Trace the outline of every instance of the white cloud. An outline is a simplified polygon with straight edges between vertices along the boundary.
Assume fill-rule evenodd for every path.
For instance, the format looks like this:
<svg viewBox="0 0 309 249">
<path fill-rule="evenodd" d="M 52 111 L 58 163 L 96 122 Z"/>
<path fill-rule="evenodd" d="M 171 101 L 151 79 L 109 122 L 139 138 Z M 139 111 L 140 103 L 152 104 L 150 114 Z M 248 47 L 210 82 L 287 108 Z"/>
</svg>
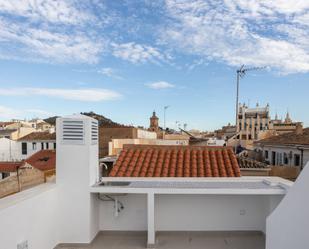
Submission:
<svg viewBox="0 0 309 249">
<path fill-rule="evenodd" d="M 309 72 L 309 61 L 308 30 L 308 26 L 301 26 L 309 23 L 305 13 L 309 13 L 309 1 L 305 0 L 290 1 L 286 0 L 270 1 L 265 0 L 261 1 L 247 0 L 211 0 L 207 1 L 199 0 L 184 0 L 180 1 L 172 0 L 166 0 L 166 10 L 170 21 L 166 28 L 162 29 L 160 41 L 164 44 L 178 49 L 178 51 L 201 56 L 209 60 L 214 60 L 224 62 L 230 65 L 237 66 L 243 64 L 255 66 L 270 66 L 284 73 Z M 278 31 L 278 25 L 287 24 L 294 26 L 296 21 L 298 24 L 298 32 L 283 33 Z"/>
<path fill-rule="evenodd" d="M 71 89 L 49 88 L 9 88 L 5 89 L 0 89 L 0 96 L 42 96 L 59 98 L 67 100 L 72 100 L 90 102 L 97 102 L 101 101 L 114 100 L 120 98 L 121 96 L 120 94 L 114 91 L 105 89 L 98 88 L 80 89 Z"/>
<path fill-rule="evenodd" d="M 113 55 L 124 60 L 131 61 L 129 62 L 135 63 L 156 62 L 164 61 L 167 59 L 165 55 L 161 53 L 158 49 L 151 46 L 146 45 L 138 44 L 134 42 L 128 42 L 130 43 L 116 44 L 112 44 L 113 50 Z"/>
<path fill-rule="evenodd" d="M 90 30 L 87 25 L 95 26 L 97 22 L 96 17 L 90 13 L 89 9 L 81 2 L 66 0 L 38 0 L 34 1 L 30 0 L 20 0 L 12 1 L 0 0 L 0 58 L 7 59 L 57 63 L 97 63 L 104 50 L 106 40 L 99 34 Z"/>
<path fill-rule="evenodd" d="M 122 77 L 117 74 L 117 70 L 116 70 L 112 68 L 106 67 L 107 68 L 102 68 L 97 71 L 100 74 L 113 78 L 118 79 L 122 79 Z"/>
<path fill-rule="evenodd" d="M 54 0 L 35 0 L 37 1 L 29 0 L 13 0 L 15 1 L 0 0 L 0 12 L 17 16 L 21 16 L 32 19 L 36 21 L 46 21 L 51 23 L 72 24 L 82 23 L 82 22 L 93 19 L 94 17 L 85 11 L 82 11 L 77 8 L 74 5 L 72 1 Z"/>
<path fill-rule="evenodd" d="M 73 62 L 94 63 L 98 62 L 100 53 L 103 51 L 104 43 L 103 41 L 93 41 L 83 34 L 74 34 L 73 32 L 69 35 L 64 33 L 50 32 L 46 30 L 30 28 L 12 24 L 9 23 L 0 19 L 0 41 L 7 43 L 10 43 L 13 49 L 8 51 L 0 50 L 2 55 L 7 57 L 19 55 L 25 55 L 21 57 L 43 58 L 49 61 L 54 61 L 63 63 L 68 62 Z"/>
<path fill-rule="evenodd" d="M 146 84 L 149 88 L 156 89 L 156 90 L 158 89 L 162 89 L 173 88 L 176 86 L 168 82 L 164 81 L 157 81 L 159 82 L 155 82 Z"/>
</svg>

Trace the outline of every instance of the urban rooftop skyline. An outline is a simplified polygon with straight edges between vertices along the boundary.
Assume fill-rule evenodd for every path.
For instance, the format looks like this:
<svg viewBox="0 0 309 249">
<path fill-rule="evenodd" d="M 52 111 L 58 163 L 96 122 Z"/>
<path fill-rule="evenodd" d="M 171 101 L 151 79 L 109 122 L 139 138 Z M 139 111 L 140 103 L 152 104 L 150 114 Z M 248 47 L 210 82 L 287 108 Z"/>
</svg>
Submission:
<svg viewBox="0 0 309 249">
<path fill-rule="evenodd" d="M 263 70 L 249 72 L 240 82 L 240 101 L 254 107 L 257 101 L 262 107 L 269 103 L 272 119 L 276 114 L 284 119 L 287 109 L 293 121 L 303 121 L 305 126 L 309 126 L 309 117 L 306 109 L 309 104 L 307 96 L 309 75 L 309 2 L 305 0 L 273 2 L 232 0 L 224 1 L 172 1 L 86 1 L 39 1 L 34 4 L 31 0 L 9 1 L 0 1 L 0 119 L 44 117 L 91 111 L 101 114 L 119 123 L 139 125 L 147 127 L 152 111 L 156 111 L 163 126 L 163 107 L 169 105 L 166 121 L 168 127 L 174 128 L 176 121 L 188 124 L 188 129 L 214 130 L 228 123 L 235 124 L 236 70 L 243 64 L 249 67 L 267 67 Z"/>
</svg>

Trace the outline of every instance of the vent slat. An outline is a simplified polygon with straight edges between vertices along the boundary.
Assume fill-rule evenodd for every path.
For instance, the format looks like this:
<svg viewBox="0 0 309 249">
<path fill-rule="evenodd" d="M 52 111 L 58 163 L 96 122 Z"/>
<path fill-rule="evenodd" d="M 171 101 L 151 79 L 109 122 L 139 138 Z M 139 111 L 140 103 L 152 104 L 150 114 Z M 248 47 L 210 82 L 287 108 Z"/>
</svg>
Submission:
<svg viewBox="0 0 309 249">
<path fill-rule="evenodd" d="M 73 120 L 64 120 L 62 126 L 62 140 L 66 142 L 67 143 L 79 144 L 83 144 L 84 142 L 84 123 L 83 121 Z"/>
</svg>

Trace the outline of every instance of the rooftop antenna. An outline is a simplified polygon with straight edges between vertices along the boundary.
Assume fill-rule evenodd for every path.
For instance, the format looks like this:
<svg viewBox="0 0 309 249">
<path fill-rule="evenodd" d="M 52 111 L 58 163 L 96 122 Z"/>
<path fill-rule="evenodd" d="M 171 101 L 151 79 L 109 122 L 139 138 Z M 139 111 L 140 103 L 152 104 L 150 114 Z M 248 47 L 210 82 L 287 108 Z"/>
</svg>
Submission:
<svg viewBox="0 0 309 249">
<path fill-rule="evenodd" d="M 239 106 L 238 108 L 239 94 L 239 85 L 240 79 L 244 77 L 248 71 L 254 71 L 261 70 L 266 68 L 266 66 L 262 67 L 257 67 L 245 68 L 245 65 L 243 65 L 235 72 L 237 72 L 237 76 L 236 97 L 236 126 L 237 128 L 238 120 L 238 112 Z"/>
<path fill-rule="evenodd" d="M 166 106 L 164 106 L 164 128 L 163 135 L 163 139 L 165 139 L 166 125 L 166 110 L 171 106 L 168 105 Z"/>
</svg>

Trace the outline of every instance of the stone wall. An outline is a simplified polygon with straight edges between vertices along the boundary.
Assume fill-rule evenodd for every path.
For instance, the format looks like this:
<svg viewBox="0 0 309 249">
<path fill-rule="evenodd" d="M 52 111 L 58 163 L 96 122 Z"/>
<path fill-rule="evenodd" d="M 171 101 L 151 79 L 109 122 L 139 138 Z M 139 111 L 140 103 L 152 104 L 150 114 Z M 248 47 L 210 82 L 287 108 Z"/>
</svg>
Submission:
<svg viewBox="0 0 309 249">
<path fill-rule="evenodd" d="M 280 177 L 293 181 L 295 181 L 298 176 L 300 173 L 300 167 L 288 166 L 272 166 L 271 169 L 270 174 L 268 175 L 272 176 L 276 176 Z"/>
<path fill-rule="evenodd" d="M 37 169 L 20 169 L 18 172 L 18 178 L 17 175 L 16 175 L 8 177 L 2 180 L 0 180 L 0 198 L 7 196 L 26 189 L 37 185 L 45 182 L 45 178 L 43 172 Z"/>
</svg>

